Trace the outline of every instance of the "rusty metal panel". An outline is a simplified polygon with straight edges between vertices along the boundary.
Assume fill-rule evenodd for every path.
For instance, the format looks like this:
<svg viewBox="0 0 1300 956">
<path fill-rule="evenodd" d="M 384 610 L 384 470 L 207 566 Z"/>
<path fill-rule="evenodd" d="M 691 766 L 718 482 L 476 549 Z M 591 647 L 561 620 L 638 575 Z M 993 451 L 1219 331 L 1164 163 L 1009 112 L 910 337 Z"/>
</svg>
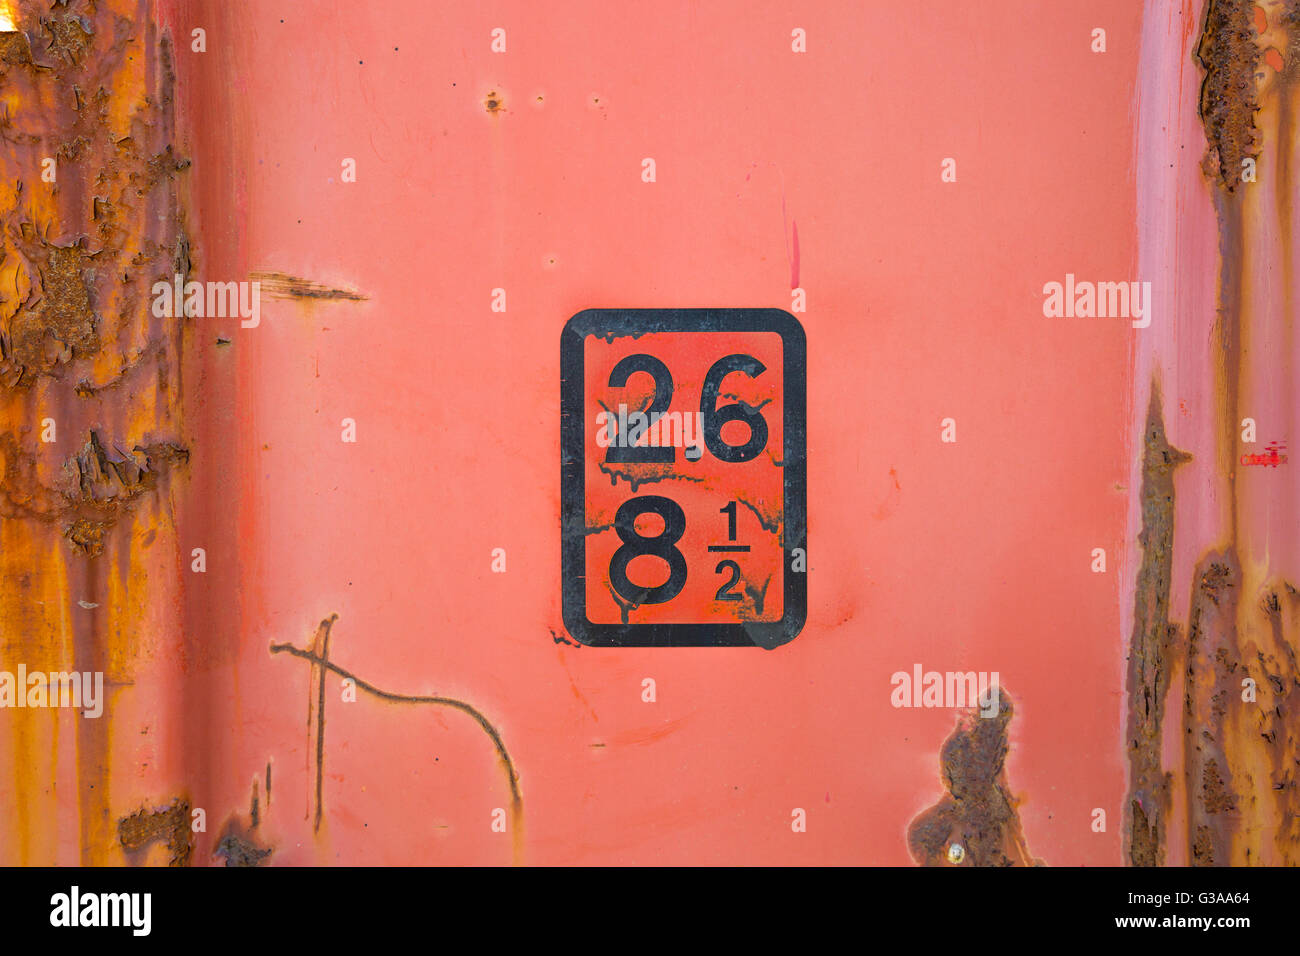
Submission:
<svg viewBox="0 0 1300 956">
<path fill-rule="evenodd" d="M 1297 483 L 1287 455 L 1296 409 L 1292 223 L 1299 4 L 1232 0 L 950 3 L 496 3 L 157 0 L 0 0 L 0 863 L 11 866 L 600 865 L 1244 866 L 1298 863 Z M 667 435 L 609 448 L 632 414 Z"/>
</svg>

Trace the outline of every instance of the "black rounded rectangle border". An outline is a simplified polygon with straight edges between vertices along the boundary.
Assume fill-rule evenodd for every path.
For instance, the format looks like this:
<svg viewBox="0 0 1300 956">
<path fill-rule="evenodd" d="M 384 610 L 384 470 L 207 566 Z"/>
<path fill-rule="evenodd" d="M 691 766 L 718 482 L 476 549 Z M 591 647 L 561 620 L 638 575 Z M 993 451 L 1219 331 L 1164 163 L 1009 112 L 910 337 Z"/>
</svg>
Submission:
<svg viewBox="0 0 1300 956">
<path fill-rule="evenodd" d="M 740 308 L 732 309 L 586 309 L 575 314 L 562 329 L 560 348 L 561 382 L 561 576 L 563 622 L 570 635 L 584 645 L 607 647 L 646 647 L 754 646 L 771 649 L 792 641 L 804 626 L 807 609 L 807 572 L 791 571 L 794 548 L 803 549 L 806 567 L 806 334 L 794 315 L 777 308 Z M 784 615 L 780 622 L 610 624 L 590 622 L 586 612 L 586 546 L 584 413 L 585 367 L 584 341 L 589 334 L 608 339 L 660 332 L 713 332 L 775 332 L 782 338 L 783 444 Z"/>
</svg>

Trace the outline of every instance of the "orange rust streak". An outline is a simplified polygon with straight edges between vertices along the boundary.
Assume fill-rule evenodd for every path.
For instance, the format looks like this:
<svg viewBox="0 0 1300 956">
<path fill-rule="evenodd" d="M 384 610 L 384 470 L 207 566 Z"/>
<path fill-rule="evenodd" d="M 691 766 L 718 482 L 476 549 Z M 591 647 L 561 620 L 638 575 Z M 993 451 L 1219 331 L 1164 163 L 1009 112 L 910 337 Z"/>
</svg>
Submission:
<svg viewBox="0 0 1300 956">
<path fill-rule="evenodd" d="M 167 494 L 174 473 L 184 470 L 189 456 L 180 438 L 181 325 L 150 314 L 151 284 L 190 269 L 177 179 L 188 164 L 171 150 L 171 53 L 135 0 L 74 0 L 65 6 L 21 2 L 14 11 L 18 30 L 0 35 L 0 206 L 5 224 L 0 248 L 0 578 L 13 584 L 0 594 L 0 669 L 103 672 L 104 710 L 97 719 L 53 708 L 7 711 L 0 756 L 18 813 L 6 817 L 0 864 L 122 863 L 113 823 L 118 785 L 109 769 L 118 765 L 117 708 L 147 642 L 166 634 L 167 583 L 174 578 L 177 547 Z M 59 749 L 74 747 L 74 762 L 66 763 Z"/>
</svg>

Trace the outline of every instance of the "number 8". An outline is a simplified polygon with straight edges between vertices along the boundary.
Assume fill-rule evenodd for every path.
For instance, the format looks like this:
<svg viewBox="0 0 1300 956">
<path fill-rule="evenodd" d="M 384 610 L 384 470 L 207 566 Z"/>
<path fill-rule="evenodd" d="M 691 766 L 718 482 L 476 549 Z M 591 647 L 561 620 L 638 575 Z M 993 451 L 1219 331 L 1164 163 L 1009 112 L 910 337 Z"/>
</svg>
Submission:
<svg viewBox="0 0 1300 956">
<path fill-rule="evenodd" d="M 674 500 L 661 496 L 638 496 L 625 501 L 615 515 L 615 530 L 623 544 L 613 555 L 609 569 L 611 585 L 624 599 L 637 605 L 666 603 L 676 597 L 684 587 L 687 577 L 687 563 L 685 557 L 675 546 L 685 532 L 686 517 L 682 509 Z M 666 561 L 671 572 L 665 584 L 650 588 L 641 587 L 631 582 L 627 575 L 628 564 L 640 555 L 653 555 Z M 659 535 L 651 537 L 639 535 L 635 528 L 635 520 L 644 513 L 655 513 L 663 519 L 665 527 Z"/>
</svg>

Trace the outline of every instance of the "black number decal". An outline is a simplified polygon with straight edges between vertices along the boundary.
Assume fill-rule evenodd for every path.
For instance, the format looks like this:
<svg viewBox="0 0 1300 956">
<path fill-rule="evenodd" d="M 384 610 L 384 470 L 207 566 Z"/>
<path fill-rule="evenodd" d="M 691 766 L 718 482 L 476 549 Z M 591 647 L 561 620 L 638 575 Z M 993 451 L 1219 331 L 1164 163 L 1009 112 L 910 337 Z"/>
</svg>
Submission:
<svg viewBox="0 0 1300 956">
<path fill-rule="evenodd" d="M 735 542 L 737 533 L 737 502 L 734 500 L 728 503 L 728 505 L 720 509 L 720 513 L 728 515 L 728 539 Z"/>
<path fill-rule="evenodd" d="M 611 585 L 626 601 L 639 605 L 658 604 L 670 601 L 680 593 L 687 580 L 687 561 L 675 545 L 685 532 L 686 517 L 682 509 L 674 500 L 660 496 L 639 496 L 627 500 L 619 508 L 615 517 L 615 530 L 623 544 L 613 555 L 609 568 Z M 628 564 L 636 557 L 649 554 L 659 557 L 668 564 L 670 573 L 666 583 L 650 588 L 640 587 L 629 580 L 627 573 Z M 650 538 L 637 534 L 635 520 L 644 513 L 653 513 L 662 517 L 665 527 L 659 535 Z"/>
<path fill-rule="evenodd" d="M 741 601 L 744 597 L 738 593 L 734 593 L 730 590 L 740 581 L 741 573 L 739 565 L 733 560 L 728 559 L 719 562 L 715 569 L 715 573 L 721 573 L 728 568 L 732 573 L 731 578 L 720 586 L 715 595 L 715 600 L 730 601 Z"/>
<path fill-rule="evenodd" d="M 766 421 L 758 409 L 741 402 L 716 407 L 722 382 L 726 375 L 739 370 L 754 379 L 765 370 L 765 366 L 751 355 L 731 354 L 715 362 L 708 371 L 703 385 L 701 399 L 704 440 L 709 451 L 721 461 L 735 463 L 752 460 L 760 454 L 767 444 L 768 430 Z M 742 445 L 732 446 L 723 441 L 720 434 L 722 426 L 731 421 L 744 421 L 750 429 L 749 439 Z"/>
<path fill-rule="evenodd" d="M 674 390 L 673 378 L 669 369 L 662 361 L 648 354 L 639 353 L 623 357 L 611 371 L 608 383 L 610 387 L 624 387 L 632 373 L 641 372 L 650 374 L 655 382 L 655 391 L 652 403 L 648 411 L 648 428 L 653 428 L 662 415 L 668 411 Z M 611 426 L 611 436 L 616 439 L 607 450 L 605 461 L 623 463 L 662 463 L 675 461 L 676 449 L 670 446 L 661 447 L 647 446 L 625 446 L 620 443 L 628 440 L 630 436 L 614 435 Z"/>
</svg>

